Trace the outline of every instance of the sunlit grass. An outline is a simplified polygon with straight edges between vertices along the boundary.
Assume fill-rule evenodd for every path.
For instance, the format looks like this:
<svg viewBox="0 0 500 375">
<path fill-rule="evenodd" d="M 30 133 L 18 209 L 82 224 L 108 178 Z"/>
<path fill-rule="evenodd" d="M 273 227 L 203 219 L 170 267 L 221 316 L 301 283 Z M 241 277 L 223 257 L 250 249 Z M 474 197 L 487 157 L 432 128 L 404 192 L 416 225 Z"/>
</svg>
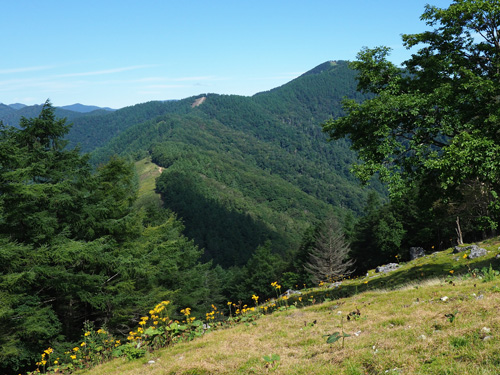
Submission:
<svg viewBox="0 0 500 375">
<path fill-rule="evenodd" d="M 121 360 L 99 366 L 88 373 L 95 374 L 170 374 L 213 373 L 230 374 L 239 373 L 258 374 L 270 371 L 262 357 L 273 354 L 279 355 L 280 361 L 272 371 L 278 374 L 355 374 L 379 374 L 383 373 L 428 374 L 458 373 L 475 374 L 496 374 L 500 372 L 500 356 L 498 352 L 500 321 L 497 312 L 500 301 L 500 278 L 486 283 L 471 278 L 466 280 L 456 279 L 451 283 L 446 281 L 390 291 L 369 291 L 345 298 L 299 309 L 289 308 L 262 317 L 253 324 L 241 324 L 229 329 L 211 332 L 193 342 L 183 342 L 151 354 L 143 360 L 128 363 Z M 339 343 L 327 344 L 324 336 L 340 330 L 342 317 L 344 317 L 343 328 L 351 336 L 346 338 L 344 350 Z M 361 314 L 358 318 L 347 321 L 345 317 L 358 308 Z M 456 311 L 458 316 L 452 323 L 445 315 Z M 153 364 L 147 364 L 147 360 L 155 360 Z M 449 298 L 445 301 L 440 300 L 444 296 Z"/>
<path fill-rule="evenodd" d="M 481 259 L 470 260 L 462 254 L 453 254 L 451 249 L 402 264 L 399 269 L 386 274 L 376 274 L 372 271 L 365 277 L 349 279 L 331 289 L 327 283 L 318 288 L 303 289 L 301 293 L 284 298 L 280 295 L 282 287 L 275 281 L 269 283 L 276 289 L 276 299 L 260 304 L 257 296 L 253 296 L 254 307 L 227 302 L 227 307 L 231 308 L 229 316 L 224 316 L 216 306 L 201 319 L 192 317 L 190 308 L 181 309 L 186 320 L 177 323 L 169 320 L 162 307 L 168 305 L 167 301 L 157 306 L 142 318 L 137 329 L 130 333 L 129 344 L 119 343 L 104 332 L 86 332 L 82 342 L 91 343 L 90 337 L 108 339 L 110 351 L 100 358 L 83 347 L 67 356 L 74 356 L 66 370 L 76 370 L 78 365 L 95 366 L 79 374 L 258 374 L 272 372 L 279 374 L 399 374 L 500 374 L 499 332 L 500 282 L 498 252 L 499 240 L 491 240 L 486 244 L 489 254 Z M 46 353 L 40 361 L 42 373 L 51 365 L 54 372 L 54 353 Z M 329 344 L 325 340 L 337 332 L 346 334 L 345 339 Z M 123 357 L 112 360 L 109 354 L 117 350 L 123 352 Z M 155 330 L 163 326 L 165 335 L 157 335 Z M 83 354 L 96 356 L 96 360 L 90 362 Z M 205 330 L 202 323 L 211 324 L 212 328 Z"/>
<path fill-rule="evenodd" d="M 155 189 L 156 183 L 156 179 L 161 173 L 161 169 L 157 164 L 152 163 L 150 159 L 143 159 L 136 162 L 135 165 L 139 185 L 138 188 L 138 198 L 135 204 L 139 207 L 143 205 L 147 202 L 153 202 L 159 205 L 161 204 L 161 199 L 160 194 L 156 193 Z"/>
</svg>

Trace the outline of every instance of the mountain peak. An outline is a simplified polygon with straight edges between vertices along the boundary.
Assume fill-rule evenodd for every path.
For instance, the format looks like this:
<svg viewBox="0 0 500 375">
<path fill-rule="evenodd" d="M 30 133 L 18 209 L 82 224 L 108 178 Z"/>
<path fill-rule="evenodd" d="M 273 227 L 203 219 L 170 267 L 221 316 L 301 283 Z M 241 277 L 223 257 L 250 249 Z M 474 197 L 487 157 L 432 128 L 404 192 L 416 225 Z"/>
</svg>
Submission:
<svg viewBox="0 0 500 375">
<path fill-rule="evenodd" d="M 326 71 L 328 71 L 335 67 L 339 65 L 347 64 L 347 61 L 339 60 L 338 61 L 334 60 L 330 60 L 319 65 L 305 73 L 300 76 L 301 77 L 312 75 L 320 74 Z"/>
<path fill-rule="evenodd" d="M 21 103 L 12 103 L 14 104 L 9 104 L 8 106 L 16 110 L 26 107 L 26 105 Z"/>
<path fill-rule="evenodd" d="M 97 110 L 102 110 L 113 111 L 115 110 L 108 107 L 101 107 L 90 105 L 84 105 L 80 103 L 76 103 L 71 105 L 61 106 L 60 108 L 76 112 L 85 113 L 91 112 Z"/>
</svg>

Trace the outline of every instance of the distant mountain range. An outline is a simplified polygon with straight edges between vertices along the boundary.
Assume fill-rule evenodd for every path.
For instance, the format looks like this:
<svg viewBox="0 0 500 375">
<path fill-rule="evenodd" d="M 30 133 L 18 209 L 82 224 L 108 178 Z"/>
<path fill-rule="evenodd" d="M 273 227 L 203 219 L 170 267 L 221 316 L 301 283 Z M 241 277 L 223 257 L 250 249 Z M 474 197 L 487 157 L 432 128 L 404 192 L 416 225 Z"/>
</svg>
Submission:
<svg viewBox="0 0 500 375">
<path fill-rule="evenodd" d="M 108 107 L 101 107 L 89 105 L 79 104 L 81 103 L 75 103 L 75 104 L 64 106 L 58 107 L 62 109 L 78 112 L 83 113 L 85 113 L 92 112 L 98 110 L 114 111 L 117 109 L 113 109 Z"/>
<path fill-rule="evenodd" d="M 20 118 L 24 116 L 28 118 L 38 116 L 41 110 L 41 105 L 27 105 L 20 103 L 16 103 L 7 105 L 0 103 L 0 121 L 7 125 L 18 126 Z M 108 107 L 101 107 L 85 105 L 78 103 L 66 106 L 56 107 L 56 115 L 59 117 L 65 117 L 70 121 L 80 116 L 90 114 L 94 115 L 98 113 L 114 112 L 116 110 Z"/>
<path fill-rule="evenodd" d="M 70 105 L 57 107 L 59 108 L 71 111 L 83 113 L 86 113 L 98 110 L 114 111 L 117 109 L 113 109 L 108 107 L 101 107 L 90 105 L 86 105 L 78 103 L 77 103 Z M 22 108 L 24 108 L 29 106 L 21 103 L 13 103 L 13 104 L 6 105 L 16 110 L 24 109 Z M 0 103 L 0 105 L 4 105 L 6 104 Z M 36 108 L 39 105 L 35 105 Z"/>
</svg>

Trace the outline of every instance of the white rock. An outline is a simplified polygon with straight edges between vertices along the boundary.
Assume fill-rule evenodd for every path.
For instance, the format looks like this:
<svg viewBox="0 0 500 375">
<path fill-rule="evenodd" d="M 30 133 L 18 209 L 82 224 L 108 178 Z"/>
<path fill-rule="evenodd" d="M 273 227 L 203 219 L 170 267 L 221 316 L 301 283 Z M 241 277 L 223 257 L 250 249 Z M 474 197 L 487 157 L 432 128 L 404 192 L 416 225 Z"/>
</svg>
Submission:
<svg viewBox="0 0 500 375">
<path fill-rule="evenodd" d="M 485 333 L 490 333 L 491 331 L 491 329 L 486 327 L 483 327 L 481 331 Z"/>
<path fill-rule="evenodd" d="M 446 296 L 442 297 L 439 299 L 442 301 L 447 301 L 449 298 Z"/>
</svg>

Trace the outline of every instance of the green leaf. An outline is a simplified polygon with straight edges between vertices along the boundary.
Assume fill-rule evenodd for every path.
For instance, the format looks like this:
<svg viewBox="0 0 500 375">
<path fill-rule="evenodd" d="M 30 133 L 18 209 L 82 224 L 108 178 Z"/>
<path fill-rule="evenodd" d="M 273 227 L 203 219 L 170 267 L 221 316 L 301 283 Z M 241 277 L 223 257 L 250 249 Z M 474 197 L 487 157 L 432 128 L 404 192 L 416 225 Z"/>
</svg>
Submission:
<svg viewBox="0 0 500 375">
<path fill-rule="evenodd" d="M 341 333 L 337 332 L 334 333 L 330 335 L 326 335 L 324 336 L 328 336 L 327 341 L 327 343 L 334 343 L 339 340 L 342 336 Z"/>
</svg>

